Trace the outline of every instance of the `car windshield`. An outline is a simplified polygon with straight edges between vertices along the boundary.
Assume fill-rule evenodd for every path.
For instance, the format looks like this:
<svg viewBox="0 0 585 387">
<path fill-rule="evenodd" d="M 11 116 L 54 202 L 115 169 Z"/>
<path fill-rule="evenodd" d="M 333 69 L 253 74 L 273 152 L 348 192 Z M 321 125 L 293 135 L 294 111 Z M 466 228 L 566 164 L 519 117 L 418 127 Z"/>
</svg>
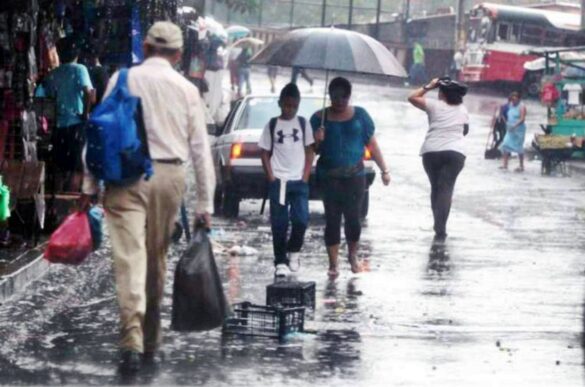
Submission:
<svg viewBox="0 0 585 387">
<path fill-rule="evenodd" d="M 263 129 L 270 119 L 280 115 L 280 110 L 277 97 L 254 97 L 247 100 L 247 103 L 236 127 L 235 130 L 248 129 Z M 318 110 L 322 108 L 322 100 L 318 98 L 305 98 L 301 100 L 299 108 L 298 115 L 302 116 L 308 119 Z"/>
</svg>

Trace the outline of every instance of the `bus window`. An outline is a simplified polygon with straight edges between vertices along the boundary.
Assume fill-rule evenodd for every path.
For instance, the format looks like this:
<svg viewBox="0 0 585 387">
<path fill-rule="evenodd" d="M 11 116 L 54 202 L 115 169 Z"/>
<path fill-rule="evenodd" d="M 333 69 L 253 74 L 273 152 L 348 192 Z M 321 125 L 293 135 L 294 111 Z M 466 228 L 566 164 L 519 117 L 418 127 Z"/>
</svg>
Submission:
<svg viewBox="0 0 585 387">
<path fill-rule="evenodd" d="M 585 36 L 581 34 L 572 33 L 566 35 L 563 45 L 568 47 L 581 46 L 585 45 Z"/>
<path fill-rule="evenodd" d="M 543 31 L 541 27 L 533 24 L 524 24 L 522 30 L 521 43 L 525 44 L 534 45 L 542 45 L 542 35 Z"/>
<path fill-rule="evenodd" d="M 476 30 L 472 28 L 471 27 L 468 36 L 470 44 L 471 43 L 475 43 L 477 41 Z"/>
<path fill-rule="evenodd" d="M 477 35 L 479 23 L 479 19 L 472 19 L 469 21 L 469 25 L 468 36 L 467 38 L 469 43 L 476 43 L 477 41 Z"/>
<path fill-rule="evenodd" d="M 552 30 L 546 30 L 545 33 L 544 40 L 543 44 L 546 46 L 550 46 L 554 47 L 562 45 L 563 37 L 562 33 Z"/>
<path fill-rule="evenodd" d="M 512 27 L 512 32 L 511 34 L 510 41 L 515 42 L 519 42 L 520 40 L 520 36 L 521 28 L 520 24 L 513 24 Z"/>
<path fill-rule="evenodd" d="M 489 35 L 491 28 L 491 21 L 489 17 L 485 16 L 481 19 L 481 20 L 479 28 L 478 41 L 480 42 L 484 42 L 488 41 Z M 493 36 L 492 34 L 492 38 L 493 40 Z"/>
<path fill-rule="evenodd" d="M 497 29 L 496 40 L 501 41 L 507 41 L 509 40 L 510 26 L 509 24 L 499 23 L 497 25 Z"/>
</svg>

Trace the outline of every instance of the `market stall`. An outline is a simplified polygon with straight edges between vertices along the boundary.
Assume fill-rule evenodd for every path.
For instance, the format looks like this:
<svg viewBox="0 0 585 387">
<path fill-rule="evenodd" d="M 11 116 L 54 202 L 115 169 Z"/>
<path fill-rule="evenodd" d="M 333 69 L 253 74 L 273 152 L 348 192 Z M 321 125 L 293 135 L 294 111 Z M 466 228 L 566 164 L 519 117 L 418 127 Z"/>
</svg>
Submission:
<svg viewBox="0 0 585 387">
<path fill-rule="evenodd" d="M 541 171 L 543 175 L 550 175 L 553 171 L 558 171 L 563 174 L 567 173 L 565 162 L 571 159 L 584 157 L 585 119 L 585 47 L 575 47 L 568 49 L 546 50 L 531 51 L 532 53 L 542 56 L 545 64 L 543 82 L 541 93 L 541 101 L 547 108 L 547 125 L 542 125 L 544 133 L 535 136 L 532 145 L 541 157 L 542 163 Z"/>
<path fill-rule="evenodd" d="M 142 41 L 145 30 L 156 20 L 174 20 L 177 12 L 177 0 L 1 0 L 0 5 L 0 175 L 10 193 L 11 216 L 8 220 L 8 226 L 0 225 L 0 239 L 4 226 L 17 233 L 35 236 L 40 229 L 50 229 L 59 221 L 60 213 L 68 211 L 70 205 L 59 205 L 58 201 L 63 198 L 72 205 L 81 187 L 75 187 L 69 192 L 59 192 L 54 183 L 53 155 L 50 138 L 57 126 L 57 105 L 55 100 L 37 92 L 38 87 L 49 73 L 60 65 L 56 47 L 58 41 L 65 37 L 75 40 L 81 51 L 79 62 L 88 66 L 89 51 L 97 52 L 102 64 L 110 74 L 118 68 L 129 66 L 142 60 Z M 47 201 L 45 205 L 45 188 Z"/>
</svg>

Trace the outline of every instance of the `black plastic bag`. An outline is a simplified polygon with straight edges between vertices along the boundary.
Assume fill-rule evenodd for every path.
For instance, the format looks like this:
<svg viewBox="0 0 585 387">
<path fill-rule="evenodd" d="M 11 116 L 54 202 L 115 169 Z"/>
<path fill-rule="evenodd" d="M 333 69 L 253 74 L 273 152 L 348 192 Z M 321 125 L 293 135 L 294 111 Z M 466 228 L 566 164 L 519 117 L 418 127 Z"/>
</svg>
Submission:
<svg viewBox="0 0 585 387">
<path fill-rule="evenodd" d="M 199 331 L 210 330 L 222 325 L 225 319 L 229 314 L 229 307 L 224 294 L 223 288 L 213 254 L 211 244 L 204 228 L 197 228 L 189 245 L 177 264 L 173 288 L 173 297 L 171 329 L 179 331 Z"/>
</svg>

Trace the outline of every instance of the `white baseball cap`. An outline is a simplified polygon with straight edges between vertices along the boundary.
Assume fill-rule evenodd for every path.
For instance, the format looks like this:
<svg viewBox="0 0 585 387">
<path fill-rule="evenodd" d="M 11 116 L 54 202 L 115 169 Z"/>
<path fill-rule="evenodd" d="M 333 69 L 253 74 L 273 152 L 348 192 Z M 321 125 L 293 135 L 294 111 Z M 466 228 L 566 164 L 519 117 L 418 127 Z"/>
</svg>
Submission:
<svg viewBox="0 0 585 387">
<path fill-rule="evenodd" d="M 148 31 L 145 41 L 146 43 L 155 47 L 174 49 L 181 49 L 183 46 L 183 39 L 182 32 L 178 26 L 171 22 L 165 21 L 161 21 L 154 23 Z"/>
</svg>

